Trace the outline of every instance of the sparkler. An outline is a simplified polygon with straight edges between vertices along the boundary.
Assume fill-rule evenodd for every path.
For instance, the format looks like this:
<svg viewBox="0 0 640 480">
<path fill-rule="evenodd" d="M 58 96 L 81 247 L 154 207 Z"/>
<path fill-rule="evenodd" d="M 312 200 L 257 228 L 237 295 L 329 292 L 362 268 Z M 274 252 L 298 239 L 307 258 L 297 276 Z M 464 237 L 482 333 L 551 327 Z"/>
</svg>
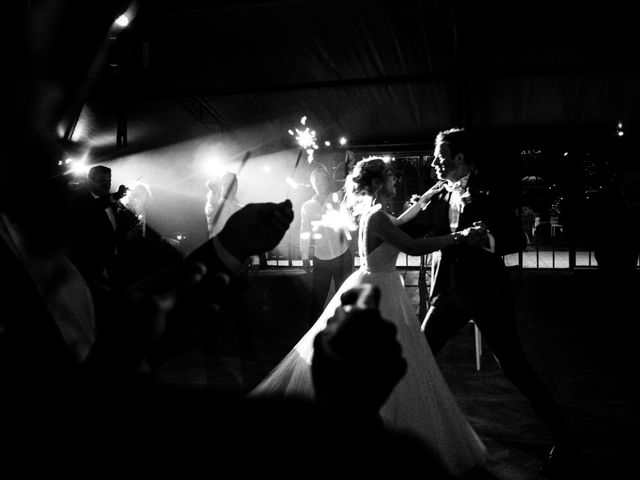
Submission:
<svg viewBox="0 0 640 480">
<path fill-rule="evenodd" d="M 336 232 L 342 232 L 348 241 L 352 240 L 351 232 L 358 230 L 353 216 L 341 205 L 341 197 L 338 192 L 334 192 L 331 201 L 339 207 L 335 208 L 332 204 L 327 204 L 325 212 L 319 220 L 311 222 L 312 228 L 312 233 L 308 232 L 303 233 L 301 237 L 307 236 L 315 239 L 322 238 L 321 230 L 328 227 Z M 290 188 L 296 189 L 303 184 L 298 183 L 293 180 L 296 171 L 302 157 L 303 152 L 307 152 L 307 160 L 310 165 L 313 161 L 314 151 L 319 148 L 316 142 L 316 132 L 306 125 L 307 117 L 303 116 L 300 120 L 300 123 L 305 129 L 288 129 L 288 133 L 295 138 L 300 148 L 291 176 L 286 178 L 286 182 Z M 330 146 L 330 142 L 325 142 L 325 145 Z M 289 189 L 286 194 L 289 195 Z"/>
<path fill-rule="evenodd" d="M 319 148 L 316 142 L 316 134 L 315 130 L 311 130 L 306 124 L 307 117 L 303 116 L 300 121 L 301 125 L 305 126 L 304 130 L 301 130 L 295 127 L 295 133 L 291 129 L 287 131 L 290 135 L 294 136 L 302 151 L 306 151 L 308 163 L 312 163 L 313 159 L 314 151 Z M 300 155 L 299 156 L 295 166 L 299 163 Z"/>
<path fill-rule="evenodd" d="M 303 116 L 300 120 L 300 124 L 305 127 L 303 130 L 296 128 L 293 130 L 289 128 L 288 133 L 292 136 L 294 136 L 300 148 L 292 173 L 289 178 L 293 178 L 300 162 L 303 152 L 307 152 L 307 160 L 309 164 L 313 162 L 314 151 L 319 148 L 316 142 L 316 134 L 315 130 L 311 130 L 307 125 L 306 127 L 307 116 Z M 287 192 L 287 198 L 289 194 L 289 189 Z M 290 185 L 290 182 L 286 182 Z"/>
<path fill-rule="evenodd" d="M 222 206 L 228 199 L 229 194 L 232 189 L 225 189 L 224 196 L 220 205 L 217 209 L 211 224 L 214 226 L 216 225 L 222 210 Z M 236 178 L 240 173 L 253 152 L 247 151 L 241 160 L 240 164 L 236 172 Z"/>
<path fill-rule="evenodd" d="M 319 220 L 311 222 L 312 228 L 314 232 L 314 238 L 318 238 L 317 235 L 321 237 L 321 233 L 316 233 L 321 227 L 330 228 L 337 232 L 342 232 L 349 242 L 352 240 L 351 232 L 357 230 L 357 226 L 352 216 L 343 208 L 334 208 L 331 204 L 327 204 L 325 212 Z"/>
</svg>

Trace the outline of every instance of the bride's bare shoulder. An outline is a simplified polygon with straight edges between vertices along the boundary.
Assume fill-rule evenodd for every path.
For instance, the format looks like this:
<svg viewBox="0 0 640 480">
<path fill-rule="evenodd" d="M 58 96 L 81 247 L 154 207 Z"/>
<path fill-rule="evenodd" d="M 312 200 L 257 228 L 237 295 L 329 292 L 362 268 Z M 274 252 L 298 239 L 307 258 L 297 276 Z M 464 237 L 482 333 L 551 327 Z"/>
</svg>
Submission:
<svg viewBox="0 0 640 480">
<path fill-rule="evenodd" d="M 394 223 L 395 217 L 387 213 L 382 210 L 378 210 L 371 213 L 369 217 L 369 226 L 374 228 L 381 225 L 387 225 L 390 223 Z"/>
</svg>

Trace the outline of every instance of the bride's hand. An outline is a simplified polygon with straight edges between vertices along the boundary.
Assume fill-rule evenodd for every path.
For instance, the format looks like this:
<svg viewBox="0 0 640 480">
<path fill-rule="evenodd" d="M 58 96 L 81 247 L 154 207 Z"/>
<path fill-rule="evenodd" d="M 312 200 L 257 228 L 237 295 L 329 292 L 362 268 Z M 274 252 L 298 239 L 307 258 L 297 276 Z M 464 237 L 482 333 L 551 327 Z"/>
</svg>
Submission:
<svg viewBox="0 0 640 480">
<path fill-rule="evenodd" d="M 471 227 L 469 227 L 461 231 L 462 237 L 465 244 L 472 246 L 485 246 L 488 242 L 487 230 L 485 225 L 481 222 L 477 222 Z"/>
<path fill-rule="evenodd" d="M 428 190 L 419 198 L 419 202 L 422 203 L 423 207 L 431 200 L 431 198 L 441 191 L 443 189 L 446 182 L 444 181 L 439 181 Z"/>
</svg>

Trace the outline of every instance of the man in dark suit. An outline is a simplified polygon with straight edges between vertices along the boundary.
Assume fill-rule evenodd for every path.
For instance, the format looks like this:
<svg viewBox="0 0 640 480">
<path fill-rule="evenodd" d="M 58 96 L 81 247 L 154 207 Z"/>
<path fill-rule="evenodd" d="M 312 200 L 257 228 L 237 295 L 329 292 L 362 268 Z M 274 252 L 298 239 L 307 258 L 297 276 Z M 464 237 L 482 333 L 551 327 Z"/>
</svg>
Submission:
<svg viewBox="0 0 640 480">
<path fill-rule="evenodd" d="M 481 247 L 458 245 L 434 253 L 432 259 L 432 278 L 429 308 L 422 327 L 434 355 L 438 353 L 451 336 L 470 320 L 474 321 L 498 360 L 506 376 L 528 399 L 550 431 L 555 445 L 549 466 L 554 466 L 573 449 L 561 408 L 545 384 L 531 367 L 524 354 L 518 334 L 513 297 L 502 256 L 522 249 L 526 244 L 513 209 L 498 197 L 498 191 L 487 184 L 477 170 L 470 137 L 464 129 L 452 129 L 438 133 L 432 165 L 439 180 L 446 182 L 445 187 L 414 220 L 406 224 L 404 230 L 413 237 L 446 235 L 481 222 L 487 229 L 487 243 Z"/>
<path fill-rule="evenodd" d="M 91 168 L 88 173 L 87 182 L 90 191 L 80 194 L 72 199 L 70 207 L 72 212 L 71 225 L 73 232 L 71 240 L 72 244 L 70 255 L 73 261 L 90 284 L 109 278 L 118 247 L 126 230 L 122 224 L 126 214 L 133 216 L 118 202 L 127 194 L 127 188 L 122 184 L 115 193 L 110 193 L 111 185 L 111 168 L 99 165 Z"/>
</svg>

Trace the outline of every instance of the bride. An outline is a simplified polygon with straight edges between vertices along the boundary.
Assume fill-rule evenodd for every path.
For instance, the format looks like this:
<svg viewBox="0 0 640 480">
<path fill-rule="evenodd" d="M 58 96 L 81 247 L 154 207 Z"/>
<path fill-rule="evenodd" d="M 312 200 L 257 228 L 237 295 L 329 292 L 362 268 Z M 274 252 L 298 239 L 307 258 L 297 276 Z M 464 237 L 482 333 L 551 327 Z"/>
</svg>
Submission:
<svg viewBox="0 0 640 480">
<path fill-rule="evenodd" d="M 422 332 L 413 306 L 405 290 L 403 280 L 395 267 L 399 251 L 412 255 L 421 255 L 462 242 L 477 244 L 484 234 L 482 227 L 474 227 L 449 235 L 424 239 L 410 239 L 398 226 L 414 217 L 417 213 L 443 186 L 440 182 L 423 194 L 416 203 L 397 218 L 385 213 L 382 208 L 395 194 L 394 180 L 390 167 L 380 158 L 375 157 L 362 160 L 357 164 L 349 180 L 351 192 L 366 209 L 361 213 L 359 231 L 359 252 L 362 264 L 342 285 L 317 321 L 292 350 L 249 395 L 273 395 L 314 397 L 310 366 L 313 353 L 313 339 L 323 329 L 340 304 L 340 296 L 344 291 L 363 284 L 371 284 L 380 288 L 381 294 L 379 309 L 382 317 L 394 323 L 397 328 L 397 337 L 408 365 L 407 372 L 397 385 L 379 412 L 386 427 L 415 434 L 436 454 L 451 474 L 458 475 L 486 461 L 486 449 L 460 410 L 439 369 Z"/>
</svg>

